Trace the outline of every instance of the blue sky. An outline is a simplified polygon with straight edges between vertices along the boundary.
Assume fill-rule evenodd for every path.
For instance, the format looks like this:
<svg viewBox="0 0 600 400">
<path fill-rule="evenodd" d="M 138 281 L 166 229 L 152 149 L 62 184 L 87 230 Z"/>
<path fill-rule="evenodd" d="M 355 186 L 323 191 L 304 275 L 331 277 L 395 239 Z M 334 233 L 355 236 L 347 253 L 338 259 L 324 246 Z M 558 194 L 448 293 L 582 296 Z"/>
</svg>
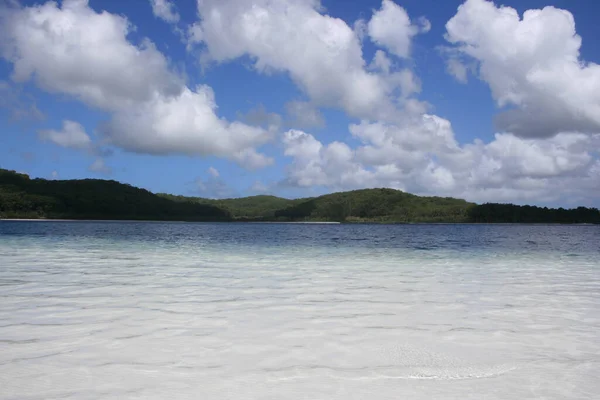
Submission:
<svg viewBox="0 0 600 400">
<path fill-rule="evenodd" d="M 263 0 L 172 0 L 126 1 L 109 0 L 21 1 L 5 0 L 0 12 L 0 84 L 0 166 L 48 179 L 96 178 L 113 179 L 158 192 L 214 197 L 225 197 L 269 193 L 290 197 L 367 187 L 391 187 L 419 194 L 462 197 L 475 201 L 502 201 L 564 206 L 583 205 L 600 206 L 600 66 L 600 49 L 592 40 L 600 34 L 594 16 L 600 14 L 598 1 L 461 1 L 407 0 L 403 1 Z"/>
</svg>

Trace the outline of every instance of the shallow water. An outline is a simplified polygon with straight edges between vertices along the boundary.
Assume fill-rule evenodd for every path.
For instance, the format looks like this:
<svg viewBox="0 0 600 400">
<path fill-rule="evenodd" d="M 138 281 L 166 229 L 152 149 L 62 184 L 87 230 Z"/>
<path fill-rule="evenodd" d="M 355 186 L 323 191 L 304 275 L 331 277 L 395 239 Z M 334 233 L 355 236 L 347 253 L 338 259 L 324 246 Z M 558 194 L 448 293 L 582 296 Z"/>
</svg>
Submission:
<svg viewBox="0 0 600 400">
<path fill-rule="evenodd" d="M 504 399 L 597 399 L 600 385 L 600 226 L 427 225 L 380 226 L 356 225 L 212 224 L 92 222 L 0 222 L 0 399 Z"/>
</svg>

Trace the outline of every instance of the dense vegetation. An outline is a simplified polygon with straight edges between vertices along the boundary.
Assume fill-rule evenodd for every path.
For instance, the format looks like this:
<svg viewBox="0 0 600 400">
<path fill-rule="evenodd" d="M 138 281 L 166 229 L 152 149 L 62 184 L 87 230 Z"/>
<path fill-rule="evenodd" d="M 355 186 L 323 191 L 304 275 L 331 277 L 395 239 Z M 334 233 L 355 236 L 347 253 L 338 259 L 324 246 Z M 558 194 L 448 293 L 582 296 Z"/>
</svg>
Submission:
<svg viewBox="0 0 600 400">
<path fill-rule="evenodd" d="M 176 202 L 156 195 L 148 191 L 114 181 L 89 179 L 81 180 L 57 180 L 31 179 L 26 175 L 0 169 L 0 218 L 43 218 L 143 220 L 223 221 L 232 219 L 230 213 L 216 206 L 189 202 Z"/>
<path fill-rule="evenodd" d="M 223 199 L 210 199 L 195 197 L 178 196 L 167 194 L 159 193 L 160 196 L 176 201 L 188 201 L 206 204 L 210 204 L 228 210 L 238 219 L 271 219 L 275 217 L 275 213 L 280 210 L 300 203 L 308 199 L 296 199 L 292 200 L 274 196 L 266 195 L 248 196 L 250 197 Z"/>
<path fill-rule="evenodd" d="M 435 197 L 422 197 L 391 189 L 365 189 L 331 194 L 307 200 L 275 212 L 275 217 L 293 220 L 326 220 L 356 222 L 372 221 L 385 222 L 467 222 L 467 211 L 473 204 L 459 199 Z"/>
<path fill-rule="evenodd" d="M 61 181 L 38 179 L 31 179 L 26 175 L 0 169 L 0 218 L 45 218 L 162 220 L 203 221 L 318 221 L 407 223 L 434 222 L 454 223 L 459 222 L 490 223 L 591 223 L 600 224 L 600 213 L 598 209 L 581 207 L 569 210 L 507 204 L 489 204 L 477 205 L 460 199 L 418 196 L 392 189 L 367 189 L 336 193 L 310 198 L 290 200 L 273 196 L 254 196 L 236 199 L 223 199 L 219 200 L 161 194 L 157 195 L 148 191 L 114 181 L 89 179 Z"/>
<path fill-rule="evenodd" d="M 160 195 L 176 201 L 190 201 L 218 206 L 227 210 L 238 220 L 289 221 L 323 221 L 356 222 L 467 222 L 467 210 L 474 205 L 463 200 L 437 197 L 422 197 L 391 189 L 364 189 L 354 191 L 334 193 L 313 198 L 296 199 L 292 200 L 271 196 L 256 196 L 234 199 L 222 199 L 218 200 L 161 194 Z"/>
<path fill-rule="evenodd" d="M 545 207 L 529 206 L 521 206 L 510 204 L 504 204 L 488 203 L 470 208 L 468 212 L 469 222 L 480 223 L 550 223 L 573 224 L 589 223 L 600 224 L 600 213 L 598 209 L 594 208 L 579 207 L 574 209 L 566 209 L 562 208 L 554 209 Z"/>
</svg>

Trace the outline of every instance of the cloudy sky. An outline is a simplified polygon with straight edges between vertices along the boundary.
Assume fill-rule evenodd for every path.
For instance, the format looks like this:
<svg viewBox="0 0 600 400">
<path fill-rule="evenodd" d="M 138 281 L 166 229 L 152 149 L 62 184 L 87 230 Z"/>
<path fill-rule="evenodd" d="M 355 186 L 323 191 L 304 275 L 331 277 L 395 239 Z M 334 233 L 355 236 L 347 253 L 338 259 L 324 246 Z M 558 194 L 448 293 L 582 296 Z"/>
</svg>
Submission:
<svg viewBox="0 0 600 400">
<path fill-rule="evenodd" d="M 95 177 L 118 180 L 159 192 L 216 197 L 227 197 L 267 193 L 295 197 L 365 187 L 391 187 L 414 193 L 459 197 L 478 202 L 492 201 L 570 206 L 577 205 L 600 206 L 600 63 L 599 1 L 506 0 L 501 3 L 482 0 L 135 0 L 76 0 L 50 1 L 0 0 L 0 166 L 51 179 Z"/>
</svg>

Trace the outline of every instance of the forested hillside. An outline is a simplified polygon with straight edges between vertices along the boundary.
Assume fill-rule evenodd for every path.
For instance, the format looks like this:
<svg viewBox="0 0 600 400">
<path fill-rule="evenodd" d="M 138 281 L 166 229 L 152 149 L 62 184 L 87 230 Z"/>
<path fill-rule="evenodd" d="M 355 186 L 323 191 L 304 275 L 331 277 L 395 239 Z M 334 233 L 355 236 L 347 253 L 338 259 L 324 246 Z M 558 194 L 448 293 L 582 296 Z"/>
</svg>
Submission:
<svg viewBox="0 0 600 400">
<path fill-rule="evenodd" d="M 309 199 L 289 199 L 268 195 L 259 195 L 240 198 L 218 199 L 211 199 L 196 197 L 177 196 L 163 193 L 159 193 L 160 196 L 177 201 L 190 201 L 198 203 L 214 205 L 227 210 L 231 212 L 233 216 L 239 219 L 248 219 L 265 218 L 270 219 L 274 218 L 277 211 L 302 203 Z"/>
<path fill-rule="evenodd" d="M 275 217 L 293 220 L 302 220 L 307 219 L 358 222 L 370 221 L 383 222 L 466 222 L 468 217 L 467 211 L 473 204 L 460 199 L 418 196 L 392 189 L 364 189 L 330 194 L 314 198 L 275 212 Z"/>
<path fill-rule="evenodd" d="M 506 204 L 487 203 L 469 209 L 468 216 L 468 221 L 476 223 L 547 223 L 578 224 L 587 223 L 600 224 L 600 213 L 598 209 L 594 208 L 579 207 L 574 209 L 554 208 L 531 206 L 521 206 L 510 204 Z"/>
<path fill-rule="evenodd" d="M 292 200 L 268 195 L 220 200 L 152 193 L 146 190 L 110 180 L 61 180 L 31 179 L 26 175 L 7 170 L 0 169 L 0 218 L 44 218 L 209 221 L 316 221 L 406 223 L 591 223 L 600 224 L 600 212 L 595 208 L 580 207 L 570 210 L 488 203 L 479 205 L 455 198 L 418 196 L 393 189 L 367 189 L 329 194 L 317 197 Z"/>
<path fill-rule="evenodd" d="M 178 201 L 191 201 L 219 206 L 228 210 L 237 220 L 311 221 L 368 222 L 467 222 L 468 216 L 467 212 L 468 208 L 475 205 L 462 200 L 449 198 L 417 196 L 397 190 L 389 189 L 365 189 L 359 190 L 329 194 L 317 197 L 291 200 L 272 196 L 256 196 L 234 199 L 222 199 L 218 200 L 161 194 L 161 196 Z"/>
<path fill-rule="evenodd" d="M 57 180 L 31 179 L 26 175 L 7 170 L 0 169 L 0 217 L 5 218 L 50 218 L 91 219 L 174 220 L 199 221 L 222 221 L 231 219 L 230 213 L 216 206 L 189 202 L 176 202 L 156 195 L 148 191 L 114 181 L 89 179 L 81 180 Z"/>
</svg>

